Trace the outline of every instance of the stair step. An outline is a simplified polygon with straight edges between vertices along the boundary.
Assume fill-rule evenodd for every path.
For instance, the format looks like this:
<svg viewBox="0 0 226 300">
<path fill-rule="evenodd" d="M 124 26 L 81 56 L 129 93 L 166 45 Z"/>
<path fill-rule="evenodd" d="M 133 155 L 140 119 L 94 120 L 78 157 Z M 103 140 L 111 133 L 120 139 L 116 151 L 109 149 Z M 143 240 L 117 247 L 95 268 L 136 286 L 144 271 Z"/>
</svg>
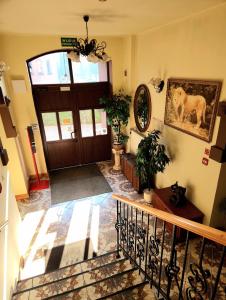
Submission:
<svg viewBox="0 0 226 300">
<path fill-rule="evenodd" d="M 59 294 L 54 297 L 46 298 L 49 300 L 51 299 L 64 300 L 74 299 L 87 300 L 108 299 L 112 295 L 117 296 L 115 295 L 119 293 L 128 288 L 141 283 L 143 281 L 139 275 L 139 270 L 131 269 L 118 274 L 117 271 L 113 271 L 114 274 L 110 277 L 106 278 L 106 279 L 99 282 L 96 282 L 89 286 L 87 286 L 77 290 L 62 294 Z M 129 299 L 131 298 L 127 298 L 127 300 Z"/>
<path fill-rule="evenodd" d="M 153 290 L 152 288 L 151 290 L 149 283 L 145 282 L 141 282 L 143 283 L 138 284 L 135 286 L 130 287 L 119 292 L 114 294 L 107 297 L 103 297 L 98 300 L 101 300 L 145 300 L 154 300 L 158 299 L 155 294 Z"/>
<path fill-rule="evenodd" d="M 25 300 L 48 299 L 55 298 L 59 299 L 60 295 L 65 295 L 64 297 L 72 291 L 76 294 L 87 295 L 87 291 L 90 291 L 94 286 L 99 284 L 101 286 L 105 280 L 118 275 L 119 272 L 128 272 L 133 268 L 128 260 L 124 259 L 118 260 L 112 254 L 109 258 L 110 263 L 106 264 L 107 261 L 106 256 L 100 266 L 90 270 L 90 264 L 84 264 L 83 266 L 86 271 L 82 273 L 65 278 L 63 277 L 53 282 L 49 282 L 41 286 L 33 287 L 32 289 L 18 293 L 13 295 L 13 300 L 18 300 L 20 299 Z M 82 299 L 87 299 L 86 297 Z"/>
<path fill-rule="evenodd" d="M 62 279 L 83 273 L 107 264 L 110 264 L 116 261 L 117 259 L 116 257 L 117 253 L 115 250 L 114 252 L 110 252 L 97 257 L 93 258 L 68 266 L 63 267 L 57 270 L 41 275 L 30 278 L 25 280 L 19 281 L 18 282 L 16 292 L 15 294 L 27 291 L 33 289 L 37 287 L 40 287 L 50 283 L 56 282 Z"/>
</svg>

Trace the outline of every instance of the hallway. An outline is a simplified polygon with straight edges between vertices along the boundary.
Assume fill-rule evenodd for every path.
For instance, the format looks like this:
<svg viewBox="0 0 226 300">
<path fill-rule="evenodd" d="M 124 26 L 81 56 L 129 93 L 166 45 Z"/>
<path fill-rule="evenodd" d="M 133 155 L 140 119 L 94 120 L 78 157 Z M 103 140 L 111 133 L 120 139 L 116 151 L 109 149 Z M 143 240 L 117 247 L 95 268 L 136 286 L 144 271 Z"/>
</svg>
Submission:
<svg viewBox="0 0 226 300">
<path fill-rule="evenodd" d="M 114 250 L 116 237 L 114 225 L 116 216 L 116 202 L 110 198 L 112 193 L 106 193 L 73 201 L 65 202 L 57 205 L 51 206 L 51 190 L 48 189 L 39 191 L 32 192 L 30 199 L 22 202 L 18 202 L 20 212 L 23 218 L 22 229 L 24 239 L 21 244 L 24 260 L 24 267 L 21 271 L 21 279 L 24 279 L 57 269 L 64 266 Z M 102 162 L 97 165 L 114 192 L 122 194 L 143 203 L 142 195 L 137 194 L 125 177 L 119 172 L 113 170 L 110 162 Z"/>
</svg>

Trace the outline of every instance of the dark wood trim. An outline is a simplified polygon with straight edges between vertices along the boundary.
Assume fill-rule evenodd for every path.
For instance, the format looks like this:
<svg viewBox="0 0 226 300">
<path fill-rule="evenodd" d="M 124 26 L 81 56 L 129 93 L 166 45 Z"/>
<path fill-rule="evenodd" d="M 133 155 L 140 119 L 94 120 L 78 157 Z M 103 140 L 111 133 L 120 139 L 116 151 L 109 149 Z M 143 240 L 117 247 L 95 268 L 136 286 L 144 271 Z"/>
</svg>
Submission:
<svg viewBox="0 0 226 300">
<path fill-rule="evenodd" d="M 27 64 L 33 60 L 34 60 L 42 56 L 43 56 L 54 53 L 63 52 L 69 52 L 74 49 L 70 48 L 63 48 L 65 49 L 60 49 L 52 50 L 45 52 L 42 53 L 34 56 L 26 60 L 26 62 Z"/>
<path fill-rule="evenodd" d="M 54 112 L 56 113 L 57 127 L 58 127 L 59 139 L 62 140 L 62 135 L 60 123 L 59 115 L 59 111 Z"/>
<path fill-rule="evenodd" d="M 46 142 L 44 126 L 41 114 L 47 112 L 55 112 L 57 117 L 57 123 L 60 139 L 62 139 L 62 134 L 60 125 L 59 114 L 60 111 L 73 111 L 74 129 L 76 132 L 77 139 L 76 152 L 80 149 L 80 162 L 82 163 L 83 159 L 82 156 L 86 155 L 90 160 L 91 152 L 87 149 L 87 154 L 84 154 L 84 147 L 90 147 L 95 148 L 93 155 L 99 158 L 98 152 L 99 150 L 100 138 L 96 141 L 84 143 L 83 138 L 81 136 L 81 128 L 79 114 L 80 109 L 92 109 L 92 115 L 94 138 L 96 137 L 94 110 L 94 108 L 102 108 L 105 106 L 98 104 L 98 97 L 101 97 L 101 90 L 107 97 L 111 92 L 112 88 L 112 84 L 108 83 L 111 77 L 111 69 L 108 62 L 107 65 L 107 82 L 79 83 L 74 83 L 73 80 L 72 64 L 70 60 L 68 60 L 70 79 L 72 83 L 56 84 L 32 84 L 31 74 L 28 66 L 31 61 L 45 55 L 60 52 L 67 52 L 73 49 L 67 49 L 48 51 L 30 58 L 26 61 L 30 80 L 32 88 L 32 93 L 34 101 L 35 109 L 40 129 L 44 153 L 46 161 L 47 169 L 50 170 L 50 162 L 52 166 L 53 157 L 52 155 L 51 162 L 48 158 L 50 152 L 55 151 L 52 144 L 55 143 L 59 145 L 63 141 L 70 141 L 68 140 L 62 140 L 51 142 Z M 66 91 L 63 99 L 64 103 L 61 108 L 61 95 L 59 95 L 60 91 L 60 87 L 70 87 L 70 91 Z M 87 105 L 84 105 L 82 98 L 84 92 L 84 101 L 86 98 L 87 90 L 90 90 L 90 97 L 87 98 Z M 45 95 L 49 92 L 50 98 L 47 102 L 50 104 L 45 103 Z M 104 142 L 108 148 L 110 144 L 108 140 L 103 138 Z M 111 133 L 108 126 L 109 141 Z M 51 147 L 47 146 L 51 144 Z M 105 158 L 106 156 L 106 150 L 105 152 Z M 92 101 L 92 96 L 94 97 Z"/>
</svg>

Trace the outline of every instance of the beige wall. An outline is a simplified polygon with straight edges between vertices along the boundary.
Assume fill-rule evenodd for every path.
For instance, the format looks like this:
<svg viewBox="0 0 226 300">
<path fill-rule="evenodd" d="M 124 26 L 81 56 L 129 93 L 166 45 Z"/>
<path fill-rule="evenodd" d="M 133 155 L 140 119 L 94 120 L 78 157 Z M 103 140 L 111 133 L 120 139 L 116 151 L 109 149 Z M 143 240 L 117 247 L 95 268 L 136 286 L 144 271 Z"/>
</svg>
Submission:
<svg viewBox="0 0 226 300">
<path fill-rule="evenodd" d="M 222 80 L 226 79 L 226 61 L 225 57 L 226 49 L 226 4 L 219 7 L 174 23 L 158 29 L 138 35 L 133 38 L 133 43 L 132 84 L 132 92 L 134 93 L 137 86 L 142 83 L 147 84 L 151 77 L 161 76 L 166 82 L 169 77 Z M 163 187 L 168 186 L 178 180 L 180 185 L 187 187 L 187 194 L 189 198 L 194 204 L 200 208 L 205 215 L 205 223 L 209 223 L 213 206 L 220 170 L 220 164 L 210 160 L 208 166 L 204 166 L 202 163 L 205 147 L 210 148 L 211 143 L 207 143 L 191 136 L 166 126 L 164 126 L 163 133 L 164 139 L 172 159 L 170 166 L 166 169 L 165 173 L 157 175 L 157 187 Z M 160 95 L 155 92 L 152 86 L 148 85 L 151 94 L 152 102 L 152 116 L 160 120 L 164 120 L 164 114 L 166 94 L 166 86 Z M 212 143 L 216 142 L 216 137 L 219 125 L 219 118 L 217 118 Z M 220 98 L 222 101 L 226 96 L 226 88 L 224 83 Z M 131 127 L 134 127 L 134 119 L 131 115 Z M 152 119 L 149 130 L 154 128 Z"/>
<path fill-rule="evenodd" d="M 26 163 L 28 174 L 34 174 L 32 159 L 27 139 L 26 127 L 32 123 L 37 123 L 37 119 L 34 106 L 29 79 L 26 64 L 26 60 L 36 55 L 49 51 L 57 49 L 61 49 L 60 36 L 33 36 L 11 35 L 2 35 L 0 38 L 1 51 L 2 55 L 1 59 L 5 61 L 10 66 L 10 70 L 7 72 L 6 79 L 12 99 L 12 104 L 15 114 L 15 119 L 20 135 L 23 146 L 23 151 Z M 98 40 L 105 40 L 107 43 L 107 52 L 112 59 L 113 79 L 113 85 L 114 89 L 120 88 L 122 84 L 123 67 L 123 63 L 124 56 L 120 54 L 123 48 L 124 38 L 114 38 L 98 37 Z M 40 133 L 36 131 L 35 136 L 37 147 L 37 157 L 39 172 L 44 173 L 46 172 L 46 167 Z M 13 94 L 11 82 L 12 78 L 24 78 L 26 82 L 27 92 L 23 94 Z"/>
<path fill-rule="evenodd" d="M 11 180 L 12 182 L 12 188 L 15 195 L 23 195 L 27 194 L 28 190 L 28 180 L 27 176 L 26 171 L 23 167 L 23 158 L 19 156 L 21 155 L 19 153 L 21 145 L 20 144 L 19 137 L 13 138 L 7 138 L 5 132 L 2 121 L 1 117 L 0 120 L 0 136 L 4 147 L 7 151 L 9 159 L 8 168 L 11 174 L 13 175 Z M 4 79 L 0 80 L 0 85 L 3 91 L 3 95 L 8 95 L 6 86 L 5 85 Z"/>
</svg>

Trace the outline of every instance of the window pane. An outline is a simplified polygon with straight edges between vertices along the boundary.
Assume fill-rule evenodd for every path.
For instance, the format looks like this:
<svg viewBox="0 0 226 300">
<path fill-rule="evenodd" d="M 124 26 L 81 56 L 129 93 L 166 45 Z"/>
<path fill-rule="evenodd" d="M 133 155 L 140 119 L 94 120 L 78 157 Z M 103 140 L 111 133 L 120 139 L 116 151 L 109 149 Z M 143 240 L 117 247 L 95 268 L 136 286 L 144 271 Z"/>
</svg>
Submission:
<svg viewBox="0 0 226 300">
<path fill-rule="evenodd" d="M 92 110 L 81 110 L 79 111 L 80 115 L 81 131 L 82 137 L 89 137 L 94 135 L 93 130 L 92 112 Z"/>
<path fill-rule="evenodd" d="M 94 63 L 88 62 L 86 58 L 84 56 L 80 56 L 80 58 L 81 62 L 72 62 L 72 69 L 74 81 L 74 83 L 79 83 L 98 82 L 106 82 L 107 80 L 107 63 Z"/>
<path fill-rule="evenodd" d="M 59 112 L 59 117 L 61 129 L 62 139 L 71 139 L 71 133 L 74 132 L 74 128 L 73 121 L 72 111 L 65 111 L 63 112 Z"/>
<path fill-rule="evenodd" d="M 55 84 L 70 83 L 70 79 L 68 61 L 66 52 L 56 52 L 58 53 L 53 53 L 41 56 L 36 59 L 35 59 L 28 63 L 30 75 L 31 75 L 32 83 L 35 84 Z"/>
<path fill-rule="evenodd" d="M 96 135 L 106 135 L 107 133 L 107 128 L 106 111 L 105 113 L 104 109 L 96 109 L 94 110 L 95 118 L 95 125 Z"/>
<path fill-rule="evenodd" d="M 46 138 L 46 141 L 52 141 L 59 140 L 59 135 L 57 123 L 56 114 L 55 112 L 50 112 L 52 113 L 42 113 L 42 117 L 43 121 L 45 134 Z"/>
</svg>

